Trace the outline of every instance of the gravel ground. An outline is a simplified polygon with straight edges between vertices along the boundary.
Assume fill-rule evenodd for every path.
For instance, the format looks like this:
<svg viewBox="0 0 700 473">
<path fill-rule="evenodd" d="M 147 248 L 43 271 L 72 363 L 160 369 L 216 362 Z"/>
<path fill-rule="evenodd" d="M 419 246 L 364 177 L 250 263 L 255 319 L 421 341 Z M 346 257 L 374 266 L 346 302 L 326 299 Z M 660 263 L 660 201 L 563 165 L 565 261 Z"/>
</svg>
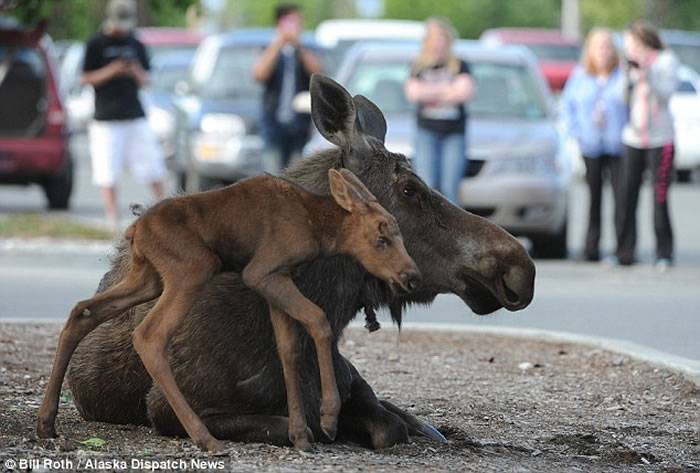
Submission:
<svg viewBox="0 0 700 473">
<path fill-rule="evenodd" d="M 6 471 L 16 461 L 34 459 L 34 471 L 85 469 L 168 469 L 290 472 L 295 471 L 370 471 L 375 472 L 418 471 L 526 471 L 548 472 L 571 471 L 700 471 L 700 390 L 681 376 L 623 356 L 580 345 L 534 341 L 480 334 L 455 334 L 406 330 L 399 335 L 390 327 L 370 335 L 358 329 L 349 329 L 341 347 L 379 394 L 436 425 L 448 438 L 448 444 L 438 444 L 414 437 L 412 443 L 377 452 L 350 445 L 318 445 L 312 454 L 260 444 L 230 444 L 230 449 L 216 457 L 201 452 L 185 440 L 162 437 L 146 427 L 124 426 L 82 421 L 70 400 L 70 392 L 64 390 L 58 424 L 59 440 L 37 440 L 33 432 L 36 413 L 48 374 L 59 326 L 50 324 L 0 324 L 0 459 Z M 102 446 L 79 443 L 96 437 L 105 441 Z"/>
</svg>

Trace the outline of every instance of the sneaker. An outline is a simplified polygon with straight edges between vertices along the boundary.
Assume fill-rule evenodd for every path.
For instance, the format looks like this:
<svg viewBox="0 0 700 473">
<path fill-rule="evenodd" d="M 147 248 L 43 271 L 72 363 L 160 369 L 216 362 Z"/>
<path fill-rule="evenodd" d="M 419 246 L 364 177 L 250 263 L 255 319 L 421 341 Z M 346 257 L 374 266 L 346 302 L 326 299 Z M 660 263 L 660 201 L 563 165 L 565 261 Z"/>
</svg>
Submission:
<svg viewBox="0 0 700 473">
<path fill-rule="evenodd" d="M 665 273 L 669 271 L 673 265 L 673 263 L 671 259 L 667 258 L 660 258 L 656 260 L 655 267 L 656 270 L 661 273 Z"/>
</svg>

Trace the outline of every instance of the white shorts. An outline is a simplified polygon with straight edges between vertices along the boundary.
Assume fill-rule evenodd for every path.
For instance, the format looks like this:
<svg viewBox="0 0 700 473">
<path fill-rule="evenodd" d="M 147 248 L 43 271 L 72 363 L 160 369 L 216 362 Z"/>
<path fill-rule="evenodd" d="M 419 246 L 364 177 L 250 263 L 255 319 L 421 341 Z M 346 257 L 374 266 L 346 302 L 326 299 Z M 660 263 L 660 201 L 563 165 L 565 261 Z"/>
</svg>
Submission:
<svg viewBox="0 0 700 473">
<path fill-rule="evenodd" d="M 130 173 L 139 181 L 145 183 L 162 182 L 166 175 L 166 170 L 163 156 L 154 134 L 145 118 L 140 118 L 132 120 L 91 121 L 88 131 L 90 152 L 92 165 L 92 177 L 94 184 L 104 187 L 112 187 L 120 177 L 126 160 L 129 166 Z"/>
</svg>

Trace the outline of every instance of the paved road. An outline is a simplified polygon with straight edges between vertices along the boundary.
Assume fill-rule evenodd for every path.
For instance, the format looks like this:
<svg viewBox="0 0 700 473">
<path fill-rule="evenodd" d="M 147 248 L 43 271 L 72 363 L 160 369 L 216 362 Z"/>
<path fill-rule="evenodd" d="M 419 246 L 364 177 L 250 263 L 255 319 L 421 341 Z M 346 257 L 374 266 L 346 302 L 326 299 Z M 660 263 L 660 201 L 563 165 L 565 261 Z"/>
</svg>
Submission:
<svg viewBox="0 0 700 473">
<path fill-rule="evenodd" d="M 668 273 L 660 275 L 651 268 L 653 241 L 650 210 L 651 196 L 648 188 L 643 191 L 640 212 L 640 255 L 643 263 L 631 269 L 612 268 L 602 264 L 583 264 L 572 261 L 539 262 L 535 301 L 526 310 L 513 314 L 503 311 L 481 318 L 474 315 L 455 296 L 440 296 L 429 309 L 413 308 L 406 316 L 407 321 L 419 321 L 541 328 L 630 340 L 678 355 L 700 360 L 700 217 L 700 185 L 672 186 L 673 218 L 676 230 L 678 266 Z M 87 254 L 0 251 L 0 318 L 64 318 L 76 300 L 91 295 L 108 264 L 108 256 L 103 252 L 91 252 Z M 77 142 L 79 170 L 74 214 L 86 218 L 101 218 L 101 206 L 96 191 L 89 183 L 89 168 L 82 153 L 82 143 Z M 40 210 L 43 200 L 38 189 L 16 189 L 0 187 L 0 213 Z M 571 192 L 570 249 L 581 248 L 586 200 L 583 185 L 577 184 Z M 130 201 L 146 202 L 150 199 L 148 192 L 127 178 L 119 202 L 126 213 Z M 611 249 L 610 226 L 604 230 L 604 249 Z M 604 217 L 609 222 L 610 208 Z"/>
</svg>

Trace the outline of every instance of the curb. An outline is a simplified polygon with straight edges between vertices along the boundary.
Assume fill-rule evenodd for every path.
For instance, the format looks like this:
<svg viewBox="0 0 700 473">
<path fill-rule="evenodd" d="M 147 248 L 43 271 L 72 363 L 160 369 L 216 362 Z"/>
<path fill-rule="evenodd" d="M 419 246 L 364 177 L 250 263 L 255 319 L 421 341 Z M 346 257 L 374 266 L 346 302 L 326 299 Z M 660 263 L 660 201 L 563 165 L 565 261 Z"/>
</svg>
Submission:
<svg viewBox="0 0 700 473">
<path fill-rule="evenodd" d="M 549 342 L 565 342 L 592 346 L 640 360 L 661 368 L 664 368 L 679 374 L 700 388 L 700 361 L 675 355 L 658 350 L 633 342 L 597 336 L 577 334 L 539 329 L 518 328 L 495 326 L 475 326 L 451 324 L 411 322 L 402 323 L 402 330 L 416 331 L 421 330 L 444 332 L 478 333 L 539 340 Z M 350 325 L 356 327 L 355 323 Z M 363 326 L 358 323 L 358 327 Z"/>
<path fill-rule="evenodd" d="M 0 238 L 0 252 L 29 252 L 47 254 L 76 253 L 107 254 L 111 252 L 115 244 L 111 241 L 71 239 L 59 239 L 47 237 L 37 237 L 35 238 Z"/>
</svg>

